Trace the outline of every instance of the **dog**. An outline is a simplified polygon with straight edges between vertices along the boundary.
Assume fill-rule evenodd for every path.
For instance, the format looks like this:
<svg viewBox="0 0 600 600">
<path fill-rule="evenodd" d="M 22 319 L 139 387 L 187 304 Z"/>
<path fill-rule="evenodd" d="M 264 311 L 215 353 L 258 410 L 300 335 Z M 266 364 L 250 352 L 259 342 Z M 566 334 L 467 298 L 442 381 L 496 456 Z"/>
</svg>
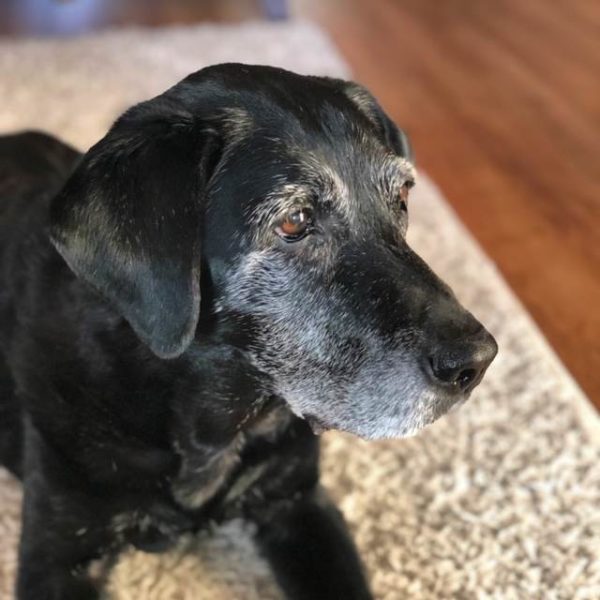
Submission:
<svg viewBox="0 0 600 600">
<path fill-rule="evenodd" d="M 408 199 L 416 178 L 410 142 L 363 86 L 337 79 L 299 75 L 272 67 L 225 64 L 199 70 L 162 94 L 127 110 L 85 155 L 43 132 L 28 132 L 0 137 L 0 462 L 24 482 L 24 499 L 16 594 L 19 600 L 97 599 L 102 583 L 90 575 L 89 562 L 118 553 L 127 544 L 156 553 L 210 522 L 242 517 L 255 524 L 257 544 L 287 598 L 298 600 L 366 600 L 372 597 L 361 563 L 342 516 L 319 485 L 319 432 L 335 429 L 368 439 L 397 438 L 413 434 L 468 398 L 498 351 L 492 335 L 459 303 L 451 291 L 407 245 Z"/>
</svg>

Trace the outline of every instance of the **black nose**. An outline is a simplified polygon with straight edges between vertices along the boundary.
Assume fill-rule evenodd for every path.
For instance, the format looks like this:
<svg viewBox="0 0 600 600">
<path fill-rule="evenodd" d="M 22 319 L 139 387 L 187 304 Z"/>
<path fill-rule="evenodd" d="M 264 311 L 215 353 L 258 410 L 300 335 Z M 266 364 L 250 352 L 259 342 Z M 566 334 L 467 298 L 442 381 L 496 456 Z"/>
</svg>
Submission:
<svg viewBox="0 0 600 600">
<path fill-rule="evenodd" d="M 452 387 L 463 392 L 469 392 L 478 384 L 497 353 L 497 345 L 493 337 L 483 329 L 478 334 L 466 338 L 445 343 L 437 348 L 429 355 L 429 366 L 433 377 L 437 383 Z"/>
</svg>

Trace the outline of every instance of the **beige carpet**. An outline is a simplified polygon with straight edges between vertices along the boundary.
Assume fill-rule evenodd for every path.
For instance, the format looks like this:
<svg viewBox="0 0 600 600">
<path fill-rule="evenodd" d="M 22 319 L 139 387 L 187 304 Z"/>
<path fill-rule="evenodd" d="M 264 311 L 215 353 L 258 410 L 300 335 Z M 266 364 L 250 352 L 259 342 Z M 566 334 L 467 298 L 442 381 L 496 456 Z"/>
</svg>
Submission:
<svg viewBox="0 0 600 600">
<path fill-rule="evenodd" d="M 325 434 L 323 468 L 325 481 L 352 525 L 378 599 L 600 599 L 600 425 L 597 417 L 490 263 L 452 214 L 439 191 L 423 176 L 413 196 L 411 236 L 414 246 L 454 288 L 461 299 L 494 332 L 502 349 L 486 380 L 466 406 L 411 440 L 368 443 L 336 433 Z M 101 136 L 113 118 L 129 104 L 163 90 L 183 76 L 207 64 L 232 60 L 280 65 L 300 72 L 344 75 L 349 72 L 321 32 L 306 24 L 254 25 L 239 27 L 204 27 L 148 32 L 131 30 L 68 41 L 0 41 L 0 132 L 33 126 L 49 130 L 84 148 Z M 185 540 L 178 551 L 158 557 L 137 552 L 125 553 L 111 576 L 111 598 L 122 600 L 266 600 L 280 598 L 267 567 L 256 555 L 246 525 L 234 523 L 196 539 Z M 0 598 L 10 598 L 19 525 L 20 486 L 5 473 L 0 471 Z"/>
</svg>

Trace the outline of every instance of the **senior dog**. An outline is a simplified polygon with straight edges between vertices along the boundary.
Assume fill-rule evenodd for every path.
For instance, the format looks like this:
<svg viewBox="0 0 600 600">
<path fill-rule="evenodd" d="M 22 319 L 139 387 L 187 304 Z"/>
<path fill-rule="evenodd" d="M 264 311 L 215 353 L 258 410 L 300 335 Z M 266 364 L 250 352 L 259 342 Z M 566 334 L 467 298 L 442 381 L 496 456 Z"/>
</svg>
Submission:
<svg viewBox="0 0 600 600">
<path fill-rule="evenodd" d="M 495 341 L 406 243 L 408 194 L 415 177 L 409 141 L 362 86 L 341 80 L 302 76 L 276 68 L 228 64 L 201 69 L 153 100 L 133 106 L 84 156 L 52 137 L 32 132 L 0 137 L 0 461 L 24 482 L 24 500 L 17 589 L 19 600 L 67 600 L 97 598 L 100 586 L 86 568 L 94 558 L 114 555 L 128 543 L 149 551 L 162 551 L 185 532 L 196 531 L 208 523 L 241 516 L 255 523 L 257 542 L 287 597 L 300 600 L 372 598 L 344 520 L 318 484 L 319 433 L 332 428 L 370 439 L 410 436 L 468 397 L 497 353 Z"/>
</svg>

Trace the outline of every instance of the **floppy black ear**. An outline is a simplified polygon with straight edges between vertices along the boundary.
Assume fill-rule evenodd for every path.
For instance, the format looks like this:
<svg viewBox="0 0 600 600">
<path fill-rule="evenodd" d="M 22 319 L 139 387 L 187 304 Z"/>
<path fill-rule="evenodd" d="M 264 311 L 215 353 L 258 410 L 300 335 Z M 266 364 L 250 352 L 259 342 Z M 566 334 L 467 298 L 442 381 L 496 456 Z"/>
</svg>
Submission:
<svg viewBox="0 0 600 600">
<path fill-rule="evenodd" d="M 406 133 L 390 119 L 370 92 L 362 86 L 354 82 L 344 82 L 344 92 L 348 97 L 376 127 L 387 144 L 396 154 L 406 159 L 410 162 L 414 164 L 414 153 L 409 139 Z"/>
<path fill-rule="evenodd" d="M 194 119 L 178 99 L 162 96 L 134 107 L 119 119 L 104 138 L 89 150 L 51 206 L 50 236 L 55 246 L 74 272 L 101 292 L 128 321 L 139 337 L 160 357 L 169 358 L 181 354 L 193 339 L 198 320 L 200 301 L 200 259 L 201 207 L 206 186 L 219 144 L 216 133 Z"/>
</svg>

